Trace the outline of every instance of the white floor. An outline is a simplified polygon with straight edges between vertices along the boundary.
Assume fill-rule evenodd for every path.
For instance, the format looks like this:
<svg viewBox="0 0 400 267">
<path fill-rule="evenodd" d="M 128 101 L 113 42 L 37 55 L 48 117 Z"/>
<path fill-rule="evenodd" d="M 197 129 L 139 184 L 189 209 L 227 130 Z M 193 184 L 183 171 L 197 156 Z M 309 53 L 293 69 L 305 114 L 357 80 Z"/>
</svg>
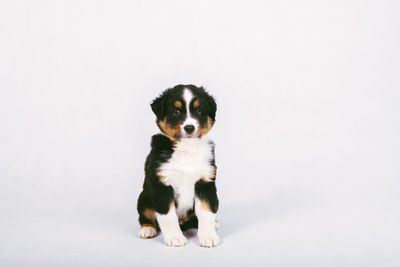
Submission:
<svg viewBox="0 0 400 267">
<path fill-rule="evenodd" d="M 252 266 L 400 266 L 399 231 L 399 215 L 398 208 L 379 207 L 373 203 L 351 206 L 340 200 L 341 204 L 321 201 L 310 193 L 306 195 L 299 195 L 291 200 L 283 196 L 266 196 L 251 202 L 233 200 L 232 204 L 225 203 L 221 206 L 219 219 L 222 228 L 218 231 L 223 241 L 218 247 L 210 249 L 199 247 L 195 229 L 185 233 L 189 243 L 184 248 L 174 248 L 165 246 L 160 235 L 153 239 L 143 240 L 138 238 L 136 234 L 138 226 L 135 212 L 131 210 L 113 212 L 106 208 L 98 211 L 88 211 L 85 215 L 74 212 L 62 214 L 33 215 L 16 217 L 2 216 L 0 236 L 0 261 L 2 266 L 135 266 L 141 264 L 148 266 L 187 266 L 189 261 L 192 266 L 203 266 L 216 263 L 220 266 L 241 266 L 245 264 Z"/>
</svg>

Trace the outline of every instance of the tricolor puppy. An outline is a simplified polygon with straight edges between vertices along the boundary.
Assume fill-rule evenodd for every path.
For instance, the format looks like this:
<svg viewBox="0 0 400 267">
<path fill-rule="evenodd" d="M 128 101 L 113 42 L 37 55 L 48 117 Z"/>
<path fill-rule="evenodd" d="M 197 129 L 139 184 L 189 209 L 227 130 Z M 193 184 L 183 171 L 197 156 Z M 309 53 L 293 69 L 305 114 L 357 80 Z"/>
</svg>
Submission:
<svg viewBox="0 0 400 267">
<path fill-rule="evenodd" d="M 201 87 L 197 87 L 193 85 L 178 85 L 165 91 L 152 102 L 151 107 L 157 118 L 156 122 L 162 134 L 153 135 L 151 143 L 151 151 L 147 158 L 145 165 L 145 178 L 143 188 L 138 200 L 139 222 L 141 226 L 139 233 L 140 238 L 151 238 L 156 235 L 157 230 L 161 230 L 165 243 L 169 246 L 182 246 L 188 243 L 182 232 L 190 228 L 198 228 L 198 236 L 201 247 L 215 247 L 219 242 L 219 238 L 216 232 L 216 214 L 218 207 L 218 201 L 215 182 L 216 176 L 216 169 L 214 157 L 214 144 L 205 137 L 215 122 L 216 108 L 215 100 Z"/>
</svg>

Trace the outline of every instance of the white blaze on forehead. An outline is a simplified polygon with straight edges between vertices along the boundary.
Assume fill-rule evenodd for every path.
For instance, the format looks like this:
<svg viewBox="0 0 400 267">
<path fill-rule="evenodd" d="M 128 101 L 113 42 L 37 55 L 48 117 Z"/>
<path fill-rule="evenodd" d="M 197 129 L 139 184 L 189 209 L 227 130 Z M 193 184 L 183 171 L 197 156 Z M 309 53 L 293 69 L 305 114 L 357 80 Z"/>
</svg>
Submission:
<svg viewBox="0 0 400 267">
<path fill-rule="evenodd" d="M 183 98 L 186 104 L 186 106 L 188 114 L 190 114 L 189 109 L 190 105 L 190 101 L 191 102 L 193 98 L 193 94 L 192 93 L 189 89 L 185 88 L 183 94 Z"/>
<path fill-rule="evenodd" d="M 198 121 L 194 118 L 192 118 L 190 111 L 190 104 L 194 97 L 192 92 L 189 89 L 185 88 L 183 92 L 183 98 L 186 104 L 187 116 L 181 127 L 182 127 L 182 131 L 184 134 L 184 126 L 189 125 L 193 125 L 195 128 L 195 133 L 198 129 Z"/>
</svg>

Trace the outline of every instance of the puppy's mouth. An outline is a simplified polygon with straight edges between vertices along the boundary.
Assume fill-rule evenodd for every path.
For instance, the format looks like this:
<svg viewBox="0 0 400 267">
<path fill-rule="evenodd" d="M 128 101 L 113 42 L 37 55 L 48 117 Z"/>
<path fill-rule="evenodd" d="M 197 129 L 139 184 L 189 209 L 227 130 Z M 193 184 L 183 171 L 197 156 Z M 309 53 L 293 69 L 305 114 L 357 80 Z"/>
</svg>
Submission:
<svg viewBox="0 0 400 267">
<path fill-rule="evenodd" d="M 195 131 L 188 133 L 187 131 L 183 130 L 181 130 L 180 134 L 180 138 L 198 138 L 200 136 L 200 132 L 196 129 Z"/>
<path fill-rule="evenodd" d="M 181 136 L 181 138 L 195 138 L 199 137 L 199 133 L 197 132 L 193 132 L 195 133 L 189 133 L 191 134 L 186 133 L 182 133 Z"/>
</svg>

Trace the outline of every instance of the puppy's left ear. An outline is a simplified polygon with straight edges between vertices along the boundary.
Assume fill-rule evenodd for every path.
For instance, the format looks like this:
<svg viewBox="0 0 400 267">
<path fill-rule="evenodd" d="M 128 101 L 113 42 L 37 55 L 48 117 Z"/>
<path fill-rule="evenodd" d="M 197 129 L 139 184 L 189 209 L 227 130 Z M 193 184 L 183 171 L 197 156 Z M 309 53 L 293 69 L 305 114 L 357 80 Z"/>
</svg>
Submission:
<svg viewBox="0 0 400 267">
<path fill-rule="evenodd" d="M 166 90 L 165 92 L 155 99 L 153 101 L 151 104 L 151 108 L 155 115 L 156 115 L 157 119 L 162 119 L 164 111 L 164 108 L 167 97 L 168 92 Z"/>
<path fill-rule="evenodd" d="M 206 92 L 207 96 L 208 107 L 209 111 L 209 115 L 212 120 L 215 121 L 215 118 L 217 109 L 217 105 L 215 100 L 214 97 L 213 97 Z"/>
</svg>

